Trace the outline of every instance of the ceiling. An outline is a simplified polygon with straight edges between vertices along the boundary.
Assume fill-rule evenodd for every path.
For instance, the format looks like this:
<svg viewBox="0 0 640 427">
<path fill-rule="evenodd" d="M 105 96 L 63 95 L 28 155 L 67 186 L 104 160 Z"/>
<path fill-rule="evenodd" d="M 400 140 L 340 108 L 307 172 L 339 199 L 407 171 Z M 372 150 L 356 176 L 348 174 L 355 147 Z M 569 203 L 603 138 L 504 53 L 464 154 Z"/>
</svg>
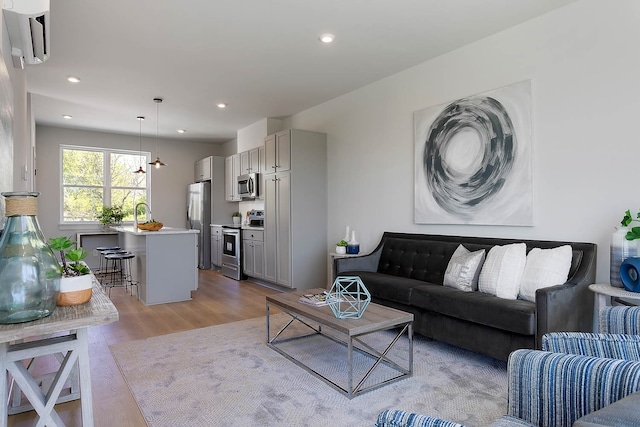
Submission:
<svg viewBox="0 0 640 427">
<path fill-rule="evenodd" d="M 137 115 L 148 116 L 142 127 L 143 134 L 153 136 L 158 132 L 161 138 L 219 143 L 235 139 L 236 131 L 267 117 L 281 118 L 294 114 L 450 51 L 563 6 L 575 0 L 250 0 L 52 0 L 50 5 L 51 29 L 51 57 L 42 64 L 26 66 L 28 90 L 32 95 L 36 123 L 119 133 L 138 134 Z M 322 33 L 333 33 L 336 38 L 332 44 L 326 45 L 317 40 Z M 154 97 L 163 97 L 157 121 Z M 67 76 L 78 76 L 82 82 L 75 84 L 66 81 Z M 229 103 L 225 110 L 215 106 L 220 102 Z M 62 119 L 63 114 L 73 115 L 71 120 Z M 178 134 L 176 129 L 186 129 L 186 133 Z"/>
</svg>

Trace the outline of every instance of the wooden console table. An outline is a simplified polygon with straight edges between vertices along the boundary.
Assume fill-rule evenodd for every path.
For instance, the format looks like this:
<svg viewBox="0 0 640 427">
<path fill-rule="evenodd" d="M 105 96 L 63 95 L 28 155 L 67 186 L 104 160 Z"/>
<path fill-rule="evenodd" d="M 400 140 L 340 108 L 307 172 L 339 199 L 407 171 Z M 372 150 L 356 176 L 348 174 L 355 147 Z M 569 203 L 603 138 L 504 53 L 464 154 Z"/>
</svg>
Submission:
<svg viewBox="0 0 640 427">
<path fill-rule="evenodd" d="M 85 304 L 69 307 L 57 307 L 51 315 L 45 318 L 20 324 L 0 325 L 0 368 L 3 372 L 7 371 L 38 414 L 37 425 L 65 425 L 54 409 L 65 382 L 75 370 L 76 364 L 79 378 L 79 392 L 77 396 L 81 398 L 82 424 L 89 427 L 94 425 L 88 348 L 87 327 L 113 323 L 119 319 L 117 309 L 104 293 L 94 276 L 91 300 Z M 61 355 L 60 366 L 49 389 L 41 390 L 36 378 L 33 377 L 22 361 L 50 354 Z M 8 420 L 8 403 L 10 383 L 6 373 L 0 375 L 0 389 L 4 403 L 0 403 L 0 426 L 6 427 Z"/>
</svg>

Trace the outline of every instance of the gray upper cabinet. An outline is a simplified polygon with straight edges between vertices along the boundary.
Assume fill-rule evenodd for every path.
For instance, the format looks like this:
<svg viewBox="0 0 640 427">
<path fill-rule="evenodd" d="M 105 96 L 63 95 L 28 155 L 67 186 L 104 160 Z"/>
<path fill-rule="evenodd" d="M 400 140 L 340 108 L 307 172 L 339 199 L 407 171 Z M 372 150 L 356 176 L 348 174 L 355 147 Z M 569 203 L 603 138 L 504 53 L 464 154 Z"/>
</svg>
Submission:
<svg viewBox="0 0 640 427">
<path fill-rule="evenodd" d="M 212 179 L 212 157 L 210 156 L 195 162 L 194 173 L 194 178 L 195 182 L 208 181 Z"/>
<path fill-rule="evenodd" d="M 267 174 L 287 171 L 291 170 L 291 136 L 292 130 L 287 130 L 265 137 L 265 164 L 264 173 Z"/>
<path fill-rule="evenodd" d="M 262 172 L 261 168 L 260 155 L 260 148 L 256 148 L 251 150 L 240 153 L 240 171 L 239 175 L 254 173 L 258 173 Z"/>
<path fill-rule="evenodd" d="M 240 201 L 241 199 L 237 192 L 237 178 L 239 174 L 240 168 L 240 154 L 235 154 L 225 158 L 225 200 L 231 202 Z"/>
</svg>

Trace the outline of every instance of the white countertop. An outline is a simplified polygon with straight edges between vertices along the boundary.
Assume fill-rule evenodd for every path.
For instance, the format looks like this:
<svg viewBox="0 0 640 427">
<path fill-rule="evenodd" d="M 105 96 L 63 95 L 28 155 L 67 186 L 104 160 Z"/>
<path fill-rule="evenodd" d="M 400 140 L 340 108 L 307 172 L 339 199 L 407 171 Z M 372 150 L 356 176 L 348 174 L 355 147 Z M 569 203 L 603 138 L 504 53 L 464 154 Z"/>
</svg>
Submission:
<svg viewBox="0 0 640 427">
<path fill-rule="evenodd" d="M 111 228 L 115 231 L 122 232 L 138 235 L 147 235 L 170 234 L 198 234 L 199 230 L 180 228 L 164 227 L 157 231 L 152 231 L 140 230 L 132 226 L 120 226 Z"/>
</svg>

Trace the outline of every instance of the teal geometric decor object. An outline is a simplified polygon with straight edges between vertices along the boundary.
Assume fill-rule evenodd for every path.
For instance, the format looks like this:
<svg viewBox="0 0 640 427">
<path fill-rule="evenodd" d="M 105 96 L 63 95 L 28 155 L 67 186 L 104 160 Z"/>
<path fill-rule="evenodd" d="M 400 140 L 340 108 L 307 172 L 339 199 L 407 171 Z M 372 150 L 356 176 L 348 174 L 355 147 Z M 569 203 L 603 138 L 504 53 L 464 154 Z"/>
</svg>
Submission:
<svg viewBox="0 0 640 427">
<path fill-rule="evenodd" d="M 371 300 L 371 296 L 359 276 L 338 276 L 335 280 L 327 296 L 328 304 L 335 315 L 338 319 L 351 318 L 359 319 Z"/>
</svg>

